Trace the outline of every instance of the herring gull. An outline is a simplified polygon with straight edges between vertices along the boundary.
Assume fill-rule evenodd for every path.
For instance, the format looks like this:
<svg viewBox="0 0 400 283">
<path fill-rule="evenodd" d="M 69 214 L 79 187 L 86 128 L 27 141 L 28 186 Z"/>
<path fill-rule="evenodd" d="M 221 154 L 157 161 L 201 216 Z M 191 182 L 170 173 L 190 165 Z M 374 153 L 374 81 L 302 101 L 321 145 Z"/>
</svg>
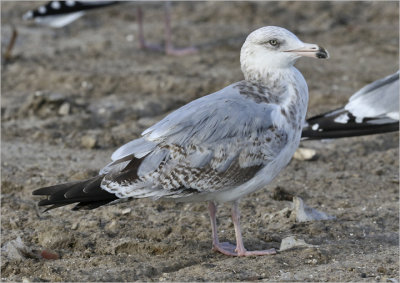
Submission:
<svg viewBox="0 0 400 283">
<path fill-rule="evenodd" d="M 216 92 L 193 101 L 171 113 L 154 125 L 143 132 L 141 137 L 122 146 L 113 153 L 112 162 L 99 171 L 99 175 L 90 179 L 42 188 L 34 191 L 33 195 L 46 195 L 47 199 L 40 200 L 39 205 L 51 209 L 73 203 L 77 203 L 73 209 L 89 209 L 131 198 L 171 199 L 176 201 L 193 202 L 208 201 L 211 221 L 213 249 L 227 255 L 238 256 L 265 255 L 277 253 L 274 249 L 255 251 L 247 251 L 243 244 L 239 219 L 240 214 L 238 207 L 239 199 L 250 193 L 265 187 L 288 164 L 300 142 L 302 126 L 306 114 L 308 99 L 308 90 L 306 82 L 301 73 L 293 66 L 297 59 L 303 56 L 318 58 L 328 58 L 327 50 L 317 45 L 305 43 L 300 40 L 292 33 L 284 28 L 273 26 L 266 26 L 253 31 L 246 39 L 241 49 L 240 58 L 241 68 L 245 79 L 230 85 Z M 236 245 L 220 242 L 217 235 L 216 212 L 216 203 L 232 202 L 232 216 L 236 237 Z"/>
<path fill-rule="evenodd" d="M 399 77 L 400 71 L 375 81 L 363 87 L 350 97 L 349 102 L 343 107 L 307 119 L 303 128 L 302 137 L 303 140 L 312 139 L 323 139 L 347 137 L 367 135 L 397 131 L 399 130 Z"/>
</svg>

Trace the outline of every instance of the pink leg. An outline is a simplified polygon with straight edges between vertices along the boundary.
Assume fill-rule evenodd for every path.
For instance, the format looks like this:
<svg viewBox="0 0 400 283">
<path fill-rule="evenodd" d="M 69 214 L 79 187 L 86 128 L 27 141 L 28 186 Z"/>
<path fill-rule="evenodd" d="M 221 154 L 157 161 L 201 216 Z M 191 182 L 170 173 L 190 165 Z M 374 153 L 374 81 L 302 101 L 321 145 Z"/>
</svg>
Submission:
<svg viewBox="0 0 400 283">
<path fill-rule="evenodd" d="M 274 249 L 265 250 L 253 251 L 247 251 L 244 247 L 243 242 L 240 225 L 240 212 L 238 206 L 238 201 L 234 201 L 232 209 L 232 218 L 234 225 L 236 237 L 236 243 L 237 241 L 235 252 L 236 250 L 237 256 L 246 256 L 259 255 L 263 255 L 276 254 L 276 250 Z"/>
<path fill-rule="evenodd" d="M 212 227 L 212 233 L 213 247 L 215 244 L 219 244 L 219 241 L 217 233 L 216 216 L 217 208 L 213 201 L 209 201 L 209 205 L 208 207 L 210 215 L 210 218 Z"/>
<path fill-rule="evenodd" d="M 170 2 L 166 0 L 165 5 L 165 45 L 164 50 L 167 55 L 181 56 L 186 55 L 192 54 L 197 52 L 197 48 L 191 47 L 179 49 L 174 47 L 172 43 L 171 29 L 170 20 Z M 146 49 L 161 52 L 163 51 L 163 48 L 159 45 L 152 44 L 148 44 L 145 39 L 143 29 L 143 12 L 140 6 L 137 9 L 137 17 L 139 33 L 139 49 Z"/>
<path fill-rule="evenodd" d="M 137 17 L 139 33 L 139 46 L 142 50 L 143 49 L 146 47 L 146 43 L 144 38 L 143 27 L 143 13 L 141 7 L 138 7 L 137 10 Z"/>
<path fill-rule="evenodd" d="M 170 8 L 171 4 L 170 1 L 166 1 L 165 4 L 165 53 L 168 55 L 172 55 L 179 56 L 192 54 L 198 52 L 197 48 L 193 47 L 183 48 L 179 49 L 174 47 L 172 43 L 172 38 L 171 34 L 172 34 L 170 21 Z"/>
<path fill-rule="evenodd" d="M 213 249 L 214 250 L 218 251 L 226 255 L 234 256 L 238 254 L 235 253 L 235 246 L 227 242 L 220 243 L 218 237 L 217 233 L 216 216 L 217 208 L 214 202 L 210 201 L 208 206 L 209 210 L 212 229 L 212 233 Z"/>
<path fill-rule="evenodd" d="M 209 203 L 209 210 L 212 228 L 213 249 L 218 251 L 226 255 L 233 256 L 242 256 L 261 255 L 274 254 L 276 253 L 275 249 L 256 251 L 247 251 L 244 247 L 241 232 L 239 220 L 240 220 L 240 213 L 238 207 L 238 202 L 234 202 L 232 210 L 232 217 L 235 229 L 236 238 L 237 244 L 236 246 L 231 244 L 227 242 L 220 243 L 218 237 L 217 233 L 216 216 L 217 209 L 215 203 L 211 201 Z"/>
<path fill-rule="evenodd" d="M 143 12 L 141 7 L 138 7 L 137 10 L 138 32 L 139 30 L 139 48 L 142 49 L 148 49 L 156 51 L 161 52 L 162 50 L 161 46 L 157 45 L 151 45 L 147 44 L 144 36 L 143 27 Z"/>
</svg>

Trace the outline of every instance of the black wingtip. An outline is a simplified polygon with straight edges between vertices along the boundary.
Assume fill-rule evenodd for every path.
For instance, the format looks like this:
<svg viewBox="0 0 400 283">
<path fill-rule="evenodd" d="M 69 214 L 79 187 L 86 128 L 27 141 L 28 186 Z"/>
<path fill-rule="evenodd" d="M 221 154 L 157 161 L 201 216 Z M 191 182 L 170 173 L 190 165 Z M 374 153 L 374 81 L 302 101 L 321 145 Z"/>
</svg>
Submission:
<svg viewBox="0 0 400 283">
<path fill-rule="evenodd" d="M 124 2 L 122 1 L 88 1 L 50 1 L 45 4 L 33 10 L 27 12 L 23 15 L 23 19 L 26 20 L 42 17 L 40 18 L 46 17 L 63 15 L 75 13 L 94 9 L 103 8 L 114 5 L 119 4 Z"/>
<path fill-rule="evenodd" d="M 48 195 L 53 194 L 62 190 L 64 190 L 76 184 L 78 184 L 83 181 L 77 181 L 75 182 L 70 182 L 56 185 L 44 187 L 39 189 L 34 190 L 32 193 L 32 195 Z"/>
<path fill-rule="evenodd" d="M 59 207 L 75 203 L 78 203 L 76 207 L 72 210 L 85 209 L 93 209 L 118 199 L 115 195 L 104 190 L 100 187 L 103 176 L 96 176 L 96 177 L 86 180 L 41 188 L 32 192 L 33 195 L 43 195 L 48 197 L 39 201 L 37 206 L 51 206 L 46 208 L 45 212 Z M 90 188 L 90 190 L 86 190 L 86 188 Z"/>
<path fill-rule="evenodd" d="M 391 119 L 373 118 L 364 118 L 362 122 L 358 122 L 354 116 L 346 110 L 342 109 L 336 109 L 336 110 L 307 119 L 307 126 L 302 129 L 302 140 L 321 139 L 334 139 L 339 138 L 360 136 L 384 133 L 398 131 L 399 129 L 399 122 Z M 340 122 L 336 121 L 337 118 L 342 115 L 346 115 L 346 121 Z"/>
<path fill-rule="evenodd" d="M 369 125 L 369 127 L 356 129 L 352 128 L 345 128 L 333 130 L 314 131 L 314 130 L 308 128 L 308 129 L 303 130 L 302 135 L 302 140 L 306 140 L 329 139 L 333 139 L 351 137 L 370 135 L 386 133 L 394 132 L 399 130 L 399 123 L 394 122 L 389 124 L 379 125 Z"/>
</svg>

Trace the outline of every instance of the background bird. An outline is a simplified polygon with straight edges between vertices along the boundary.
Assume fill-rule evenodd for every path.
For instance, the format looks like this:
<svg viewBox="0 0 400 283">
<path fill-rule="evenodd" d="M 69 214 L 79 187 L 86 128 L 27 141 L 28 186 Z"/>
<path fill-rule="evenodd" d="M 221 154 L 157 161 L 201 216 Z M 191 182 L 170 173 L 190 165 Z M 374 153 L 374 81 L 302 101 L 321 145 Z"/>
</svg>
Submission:
<svg viewBox="0 0 400 283">
<path fill-rule="evenodd" d="M 113 153 L 111 163 L 99 171 L 99 175 L 87 180 L 41 188 L 33 192 L 34 195 L 47 195 L 48 199 L 40 200 L 39 205 L 44 206 L 50 205 L 50 209 L 73 203 L 77 203 L 74 209 L 91 209 L 109 203 L 114 203 L 121 199 L 150 197 L 154 199 L 163 198 L 191 202 L 208 201 L 212 228 L 213 248 L 226 255 L 243 256 L 273 254 L 276 250 L 247 251 L 244 247 L 240 228 L 238 202 L 240 198 L 264 187 L 273 180 L 290 161 L 300 141 L 302 124 L 305 118 L 308 101 L 308 88 L 303 76 L 293 65 L 301 56 L 320 58 L 329 58 L 325 49 L 314 44 L 304 43 L 292 33 L 280 27 L 268 26 L 252 32 L 243 44 L 240 55 L 241 67 L 245 80 L 229 85 L 221 90 L 193 101 L 175 111 L 142 133 L 142 137 L 126 144 Z M 220 243 L 217 235 L 216 214 L 216 202 L 232 202 L 232 218 L 235 228 L 236 246 L 229 243 Z"/>
<path fill-rule="evenodd" d="M 323 139 L 349 137 L 391 132 L 399 130 L 399 70 L 395 73 L 366 85 L 350 97 L 349 102 L 343 107 L 307 119 L 302 134 L 302 139 Z"/>
<path fill-rule="evenodd" d="M 28 11 L 23 15 L 23 19 L 28 20 L 33 19 L 36 23 L 46 25 L 55 28 L 61 28 L 66 26 L 83 16 L 86 12 L 95 9 L 104 8 L 120 4 L 127 3 L 130 1 L 72 1 L 51 1 L 33 10 Z M 142 49 L 148 49 L 158 51 L 163 51 L 169 55 L 185 55 L 197 52 L 197 48 L 193 47 L 181 48 L 175 48 L 172 42 L 171 17 L 171 5 L 170 1 L 164 1 L 164 23 L 165 27 L 164 38 L 165 43 L 163 47 L 159 45 L 152 44 L 148 44 L 145 39 L 143 28 L 143 11 L 140 5 L 137 6 L 137 17 L 138 29 L 139 47 Z"/>
<path fill-rule="evenodd" d="M 100 8 L 111 6 L 120 3 L 120 1 L 50 1 L 44 5 L 42 5 L 35 9 L 27 12 L 23 15 L 23 20 L 29 20 L 33 19 L 36 23 L 52 27 L 53 28 L 61 28 L 66 26 L 83 16 L 87 11 Z"/>
</svg>

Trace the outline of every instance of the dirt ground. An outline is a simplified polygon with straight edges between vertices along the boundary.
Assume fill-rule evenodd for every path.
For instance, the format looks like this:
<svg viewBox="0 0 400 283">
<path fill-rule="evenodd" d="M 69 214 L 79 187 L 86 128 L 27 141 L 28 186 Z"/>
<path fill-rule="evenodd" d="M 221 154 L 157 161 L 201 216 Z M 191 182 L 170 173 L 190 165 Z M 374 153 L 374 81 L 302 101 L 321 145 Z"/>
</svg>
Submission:
<svg viewBox="0 0 400 283">
<path fill-rule="evenodd" d="M 2 61 L 1 87 L 1 281 L 317 281 L 370 281 L 399 282 L 399 166 L 398 133 L 327 141 L 303 142 L 301 146 L 318 150 L 318 158 L 313 161 L 294 160 L 268 187 L 244 198 L 241 203 L 243 232 L 246 246 L 250 249 L 279 248 L 282 239 L 292 235 L 314 246 L 283 251 L 273 256 L 233 258 L 211 251 L 211 232 L 206 203 L 186 204 L 142 199 L 89 211 L 72 212 L 67 206 L 44 214 L 35 207 L 39 198 L 31 195 L 32 190 L 43 186 L 90 177 L 108 162 L 111 154 L 119 145 L 139 136 L 142 131 L 179 106 L 242 79 L 239 63 L 239 51 L 246 35 L 256 28 L 267 25 L 278 25 L 293 31 L 303 41 L 322 45 L 330 51 L 330 60 L 301 59 L 297 64 L 307 81 L 310 93 L 309 116 L 344 105 L 351 94 L 366 84 L 398 70 L 399 34 L 399 3 L 394 2 L 181 2 L 172 4 L 173 40 L 177 46 L 197 45 L 201 47 L 197 54 L 181 57 L 176 57 L 138 49 L 137 39 L 136 4 L 126 4 L 92 12 L 64 29 L 56 30 L 21 21 L 21 14 L 43 2 L 7 2 L 1 1 L 1 44 L 3 53 L 11 35 L 11 25 L 17 26 L 18 36 L 11 61 Z M 302 198 L 309 205 L 337 218 L 333 220 L 296 223 L 290 215 L 290 202 L 273 199 L 273 192 L 279 187 Z M 163 43 L 163 11 L 161 3 L 141 3 L 145 13 L 145 32 L 149 43 Z M 47 250 L 60 256 L 59 260 L 48 260 L 11 252 L 10 244 L 19 237 L 27 248 L 37 251 Z M 234 234 L 229 205 L 220 205 L 218 216 L 221 239 L 234 241 Z"/>
</svg>

